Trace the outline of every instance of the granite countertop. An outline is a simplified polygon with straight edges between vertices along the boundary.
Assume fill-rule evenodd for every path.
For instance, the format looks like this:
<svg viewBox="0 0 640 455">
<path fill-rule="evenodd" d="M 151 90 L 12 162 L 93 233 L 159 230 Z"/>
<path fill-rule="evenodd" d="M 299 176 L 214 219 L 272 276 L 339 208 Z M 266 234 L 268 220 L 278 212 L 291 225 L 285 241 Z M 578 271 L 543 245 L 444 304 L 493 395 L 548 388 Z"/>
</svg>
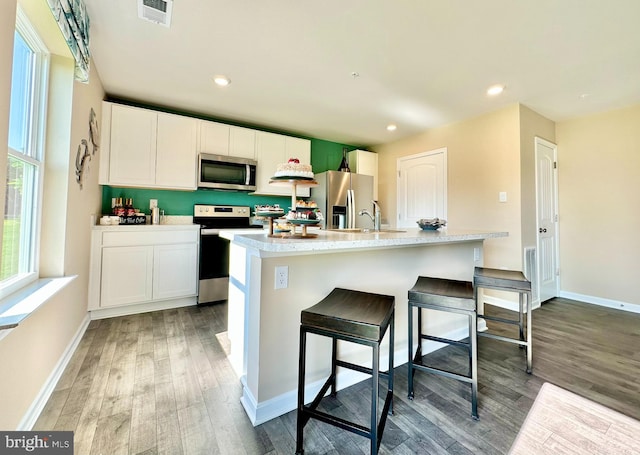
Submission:
<svg viewBox="0 0 640 455">
<path fill-rule="evenodd" d="M 471 230 L 464 230 L 445 228 L 435 231 L 424 231 L 418 228 L 407 228 L 402 231 L 386 232 L 346 233 L 316 229 L 309 229 L 309 233 L 317 234 L 316 238 L 290 239 L 292 238 L 269 237 L 266 232 L 251 234 L 240 234 L 222 230 L 220 235 L 240 245 L 268 253 L 325 252 L 333 252 L 349 250 L 420 246 L 456 242 L 479 241 L 492 238 L 508 237 L 508 232 Z"/>
</svg>

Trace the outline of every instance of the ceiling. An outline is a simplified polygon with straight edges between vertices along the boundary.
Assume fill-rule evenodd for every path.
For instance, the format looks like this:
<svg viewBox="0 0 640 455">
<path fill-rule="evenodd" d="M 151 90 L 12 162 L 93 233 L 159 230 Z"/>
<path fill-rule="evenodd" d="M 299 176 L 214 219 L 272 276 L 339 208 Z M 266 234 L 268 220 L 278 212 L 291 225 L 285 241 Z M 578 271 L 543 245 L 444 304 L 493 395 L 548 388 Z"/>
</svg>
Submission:
<svg viewBox="0 0 640 455">
<path fill-rule="evenodd" d="M 547 0 L 525 1 L 503 0 L 322 0 L 174 0 L 171 26 L 167 28 L 138 18 L 136 0 L 85 0 L 91 23 L 91 49 L 95 66 L 108 95 L 229 121 L 362 147 L 384 143 L 520 102 L 555 122 L 640 103 L 640 2 L 636 0 Z M 212 76 L 220 74 L 228 76 L 232 83 L 224 89 L 213 84 Z M 494 83 L 507 86 L 500 96 L 488 97 L 485 90 Z M 396 132 L 386 131 L 387 124 L 397 124 Z"/>
</svg>

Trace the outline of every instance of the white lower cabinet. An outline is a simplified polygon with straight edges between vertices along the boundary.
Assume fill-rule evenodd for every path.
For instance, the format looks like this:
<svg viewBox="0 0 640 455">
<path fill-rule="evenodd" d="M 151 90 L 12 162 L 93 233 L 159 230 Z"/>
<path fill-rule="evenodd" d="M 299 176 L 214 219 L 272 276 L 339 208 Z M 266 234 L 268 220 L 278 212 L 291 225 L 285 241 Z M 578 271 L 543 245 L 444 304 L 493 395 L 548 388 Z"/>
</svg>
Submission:
<svg viewBox="0 0 640 455">
<path fill-rule="evenodd" d="M 152 301 L 153 256 L 154 252 L 153 247 L 147 246 L 136 247 L 128 246 L 126 247 L 110 247 L 102 249 L 102 277 L 100 306 L 105 307 Z"/>
<path fill-rule="evenodd" d="M 153 264 L 153 299 L 168 299 L 191 295 L 195 295 L 197 291 L 197 255 L 198 257 L 197 245 L 191 244 L 179 244 L 177 245 L 163 245 L 154 247 Z"/>
<path fill-rule="evenodd" d="M 92 253 L 89 292 L 89 310 L 102 310 L 119 307 L 131 306 L 132 310 L 125 312 L 130 313 L 136 312 L 134 306 L 144 304 L 151 305 L 155 302 L 166 302 L 174 299 L 193 298 L 194 304 L 198 285 L 198 267 L 199 229 L 190 226 L 186 229 L 165 226 L 161 226 L 156 229 L 150 226 L 119 227 L 123 231 L 94 229 L 92 236 Z"/>
</svg>

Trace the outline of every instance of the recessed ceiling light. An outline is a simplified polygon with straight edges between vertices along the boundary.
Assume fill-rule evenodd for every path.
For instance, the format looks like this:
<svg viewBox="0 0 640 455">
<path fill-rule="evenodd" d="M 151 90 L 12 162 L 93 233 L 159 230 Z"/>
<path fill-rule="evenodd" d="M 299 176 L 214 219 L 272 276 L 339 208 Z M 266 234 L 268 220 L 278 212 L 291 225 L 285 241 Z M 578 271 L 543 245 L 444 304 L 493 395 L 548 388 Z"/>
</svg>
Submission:
<svg viewBox="0 0 640 455">
<path fill-rule="evenodd" d="M 214 82 L 219 86 L 227 86 L 231 83 L 230 79 L 223 75 L 216 75 L 218 76 L 214 76 Z"/>
<path fill-rule="evenodd" d="M 391 124 L 387 125 L 386 129 L 389 131 L 395 131 L 397 128 L 398 127 L 394 124 Z"/>
<path fill-rule="evenodd" d="M 590 95 L 588 93 L 584 93 L 579 95 L 579 98 L 584 100 L 585 99 L 589 97 Z"/>
<path fill-rule="evenodd" d="M 491 96 L 495 96 L 500 94 L 504 91 L 505 87 L 506 86 L 498 84 L 492 86 L 487 89 L 487 95 Z"/>
</svg>

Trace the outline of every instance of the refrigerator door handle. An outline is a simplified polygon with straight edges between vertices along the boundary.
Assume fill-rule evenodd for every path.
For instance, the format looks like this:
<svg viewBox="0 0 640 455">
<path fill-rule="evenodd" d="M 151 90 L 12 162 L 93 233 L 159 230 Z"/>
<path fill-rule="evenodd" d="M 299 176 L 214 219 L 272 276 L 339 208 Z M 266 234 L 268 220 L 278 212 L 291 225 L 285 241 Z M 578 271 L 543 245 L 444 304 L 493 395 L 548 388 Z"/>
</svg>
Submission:
<svg viewBox="0 0 640 455">
<path fill-rule="evenodd" d="M 354 199 L 353 190 L 347 190 L 347 218 L 348 216 L 347 224 L 347 228 L 352 229 L 355 227 L 355 216 Z"/>
</svg>

